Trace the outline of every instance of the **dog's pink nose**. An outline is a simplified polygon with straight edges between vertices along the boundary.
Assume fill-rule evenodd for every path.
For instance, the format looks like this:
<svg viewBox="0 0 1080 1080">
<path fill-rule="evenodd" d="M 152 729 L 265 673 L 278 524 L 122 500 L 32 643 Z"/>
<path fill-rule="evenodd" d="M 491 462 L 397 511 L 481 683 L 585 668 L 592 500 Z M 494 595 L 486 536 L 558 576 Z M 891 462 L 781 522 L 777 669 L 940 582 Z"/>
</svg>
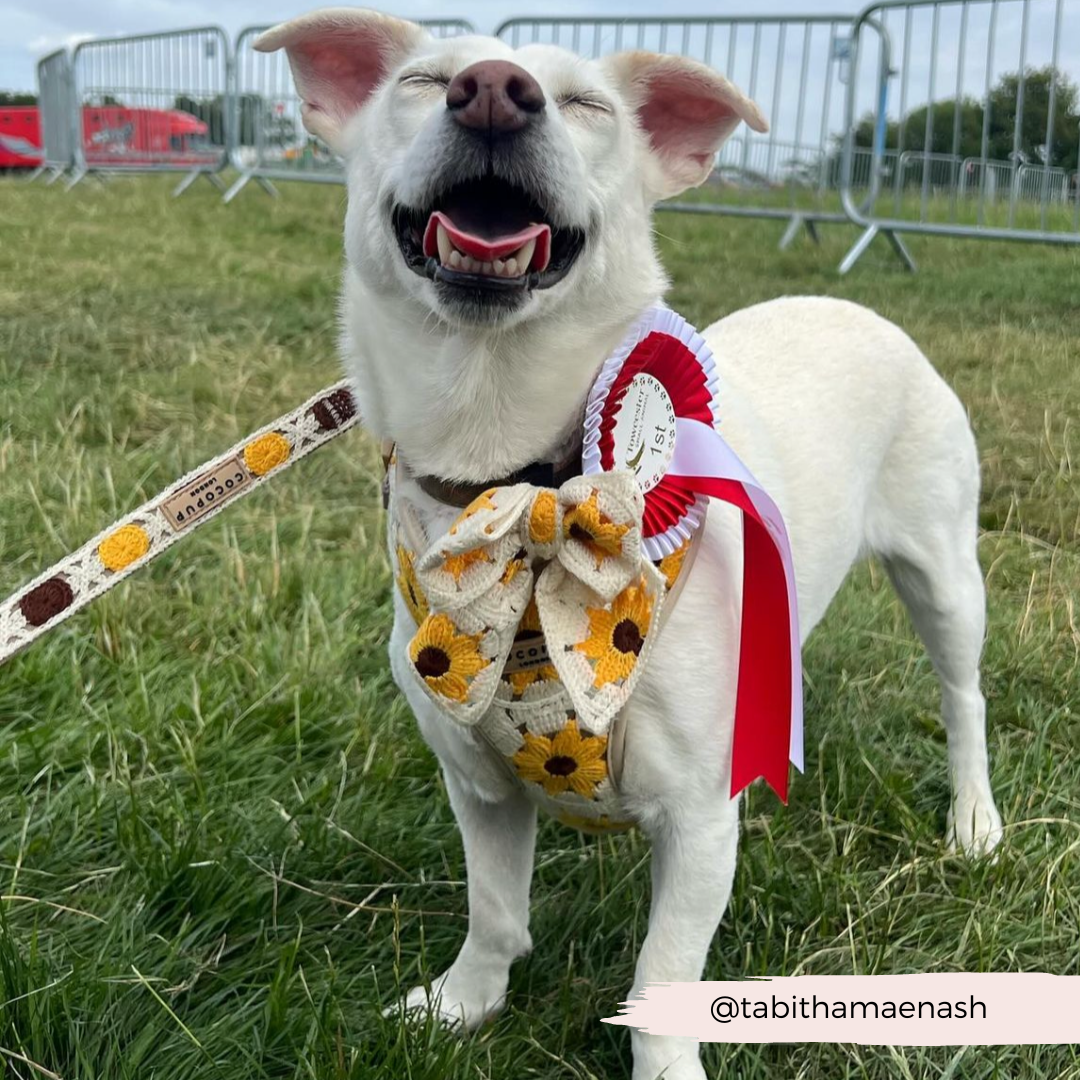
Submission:
<svg viewBox="0 0 1080 1080">
<path fill-rule="evenodd" d="M 465 127 L 497 134 L 509 134 L 520 130 L 545 108 L 546 100 L 537 80 L 521 67 L 508 61 L 490 60 L 473 64 L 456 75 L 447 88 L 446 103 L 454 119 Z"/>
</svg>

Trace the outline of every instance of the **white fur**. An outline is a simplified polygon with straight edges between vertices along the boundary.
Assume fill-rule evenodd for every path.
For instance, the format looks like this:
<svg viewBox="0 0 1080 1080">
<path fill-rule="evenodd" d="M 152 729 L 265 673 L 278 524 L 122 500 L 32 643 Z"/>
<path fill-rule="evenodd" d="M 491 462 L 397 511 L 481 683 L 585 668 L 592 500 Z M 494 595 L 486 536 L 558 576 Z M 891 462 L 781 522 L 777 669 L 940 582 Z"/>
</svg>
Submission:
<svg viewBox="0 0 1080 1080">
<path fill-rule="evenodd" d="M 349 183 L 343 318 L 343 348 L 369 430 L 395 441 L 402 459 L 413 472 L 480 481 L 554 455 L 573 438 L 594 373 L 643 309 L 661 295 L 666 283 L 651 240 L 651 202 L 689 166 L 655 154 L 632 112 L 655 58 L 590 63 L 551 46 L 514 50 L 494 39 L 472 37 L 446 41 L 423 40 L 334 136 L 347 159 Z M 793 547 L 803 636 L 813 630 L 856 558 L 873 551 L 886 565 L 940 674 L 952 793 L 948 841 L 970 853 L 986 852 L 999 840 L 1001 825 L 989 785 L 979 664 L 984 625 L 984 591 L 976 555 L 978 460 L 964 408 L 907 336 L 866 309 L 831 299 L 786 298 L 739 311 L 703 332 L 719 363 L 724 435 L 785 513 Z M 737 512 L 717 504 L 708 513 L 701 551 L 624 717 L 626 740 L 621 786 L 627 806 L 654 844 L 652 909 L 633 984 L 700 978 L 707 949 L 728 901 L 737 856 L 738 802 L 727 795 L 741 600 L 741 537 Z M 560 187 L 558 211 L 572 221 L 591 216 L 598 228 L 570 275 L 495 327 L 463 324 L 441 309 L 430 282 L 406 269 L 387 221 L 389 201 L 407 197 L 437 160 L 446 112 L 440 89 L 398 85 L 396 74 L 424 64 L 451 74 L 483 58 L 511 58 L 541 82 L 548 100 L 551 175 Z M 434 983 L 432 1005 L 449 1021 L 474 1027 L 502 1006 L 511 962 L 531 948 L 527 913 L 536 813 L 486 746 L 436 713 L 403 671 L 412 623 L 399 596 L 390 646 L 391 666 L 442 766 L 464 842 L 468 874 L 469 930 L 458 958 Z M 696 1042 L 633 1033 L 634 1080 L 703 1080 Z M 562 115 L 553 102 L 568 88 L 601 94 L 611 109 L 599 115 Z M 403 492 L 425 513 L 431 535 L 446 527 L 458 511 L 437 505 L 407 480 Z M 418 987 L 405 1007 L 428 1008 L 427 992 Z"/>
</svg>

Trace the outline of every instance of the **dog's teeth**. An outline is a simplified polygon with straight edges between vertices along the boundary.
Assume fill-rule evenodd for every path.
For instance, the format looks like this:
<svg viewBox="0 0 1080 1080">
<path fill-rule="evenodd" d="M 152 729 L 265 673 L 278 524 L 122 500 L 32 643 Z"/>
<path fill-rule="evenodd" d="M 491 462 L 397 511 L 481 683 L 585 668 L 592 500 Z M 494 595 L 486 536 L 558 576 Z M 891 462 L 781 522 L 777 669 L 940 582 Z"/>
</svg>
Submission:
<svg viewBox="0 0 1080 1080">
<path fill-rule="evenodd" d="M 502 260 L 496 259 L 492 261 L 492 266 L 496 274 L 500 275 L 504 274 L 506 263 Z"/>
<path fill-rule="evenodd" d="M 493 266 L 493 262 L 483 262 L 481 265 L 481 272 L 490 275 L 492 272 Z"/>
<path fill-rule="evenodd" d="M 449 261 L 452 268 L 460 268 L 462 261 L 462 255 L 455 249 L 450 252 Z"/>
<path fill-rule="evenodd" d="M 444 265 L 450 263 L 452 254 L 454 250 L 452 242 L 448 234 L 443 225 L 437 224 L 437 243 L 440 261 Z"/>
<path fill-rule="evenodd" d="M 470 256 L 462 254 L 460 268 L 465 272 L 471 272 L 474 267 L 474 261 Z"/>
<path fill-rule="evenodd" d="M 535 250 L 536 243 L 536 239 L 531 239 L 524 244 L 514 255 L 522 273 L 527 273 Z"/>
<path fill-rule="evenodd" d="M 505 274 L 509 277 L 515 277 L 518 273 L 518 264 L 516 258 L 512 257 L 505 262 Z"/>
</svg>

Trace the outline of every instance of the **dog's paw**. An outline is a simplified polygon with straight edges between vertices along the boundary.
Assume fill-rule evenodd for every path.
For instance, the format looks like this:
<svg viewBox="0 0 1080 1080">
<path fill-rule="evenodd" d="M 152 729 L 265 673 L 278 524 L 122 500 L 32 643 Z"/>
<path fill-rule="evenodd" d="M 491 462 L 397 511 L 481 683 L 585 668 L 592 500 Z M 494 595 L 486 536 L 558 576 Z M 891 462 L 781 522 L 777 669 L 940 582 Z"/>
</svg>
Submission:
<svg viewBox="0 0 1080 1080">
<path fill-rule="evenodd" d="M 506 983 L 499 987 L 492 985 L 490 981 L 461 974 L 451 968 L 432 983 L 430 990 L 424 986 L 415 987 L 406 996 L 403 1002 L 386 1010 L 384 1015 L 404 1014 L 407 1019 L 431 1015 L 448 1028 L 472 1031 L 497 1015 L 505 1005 Z"/>
<path fill-rule="evenodd" d="M 959 851 L 971 857 L 986 856 L 997 846 L 1002 837 L 1002 821 L 991 794 L 973 787 L 958 790 L 948 814 L 946 839 L 950 850 Z"/>
</svg>

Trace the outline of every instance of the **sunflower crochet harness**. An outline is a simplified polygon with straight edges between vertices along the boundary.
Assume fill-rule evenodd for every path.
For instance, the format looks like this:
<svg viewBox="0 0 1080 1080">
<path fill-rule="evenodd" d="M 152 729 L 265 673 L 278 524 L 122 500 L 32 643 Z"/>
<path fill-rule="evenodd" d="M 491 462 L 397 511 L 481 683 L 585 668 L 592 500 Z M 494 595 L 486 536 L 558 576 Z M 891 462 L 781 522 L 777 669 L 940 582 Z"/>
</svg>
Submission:
<svg viewBox="0 0 1080 1080">
<path fill-rule="evenodd" d="M 389 537 L 397 585 L 417 629 L 408 648 L 409 667 L 421 689 L 449 720 L 472 729 L 494 749 L 532 800 L 565 824 L 591 832 L 628 827 L 616 787 L 621 732 L 617 719 L 638 681 L 660 627 L 661 614 L 700 531 L 663 559 L 651 562 L 642 546 L 643 496 L 631 473 L 613 472 L 573 478 L 556 490 L 522 483 L 487 490 L 467 506 L 445 534 L 430 541 L 412 504 L 398 493 L 396 458 L 389 465 Z"/>
</svg>

